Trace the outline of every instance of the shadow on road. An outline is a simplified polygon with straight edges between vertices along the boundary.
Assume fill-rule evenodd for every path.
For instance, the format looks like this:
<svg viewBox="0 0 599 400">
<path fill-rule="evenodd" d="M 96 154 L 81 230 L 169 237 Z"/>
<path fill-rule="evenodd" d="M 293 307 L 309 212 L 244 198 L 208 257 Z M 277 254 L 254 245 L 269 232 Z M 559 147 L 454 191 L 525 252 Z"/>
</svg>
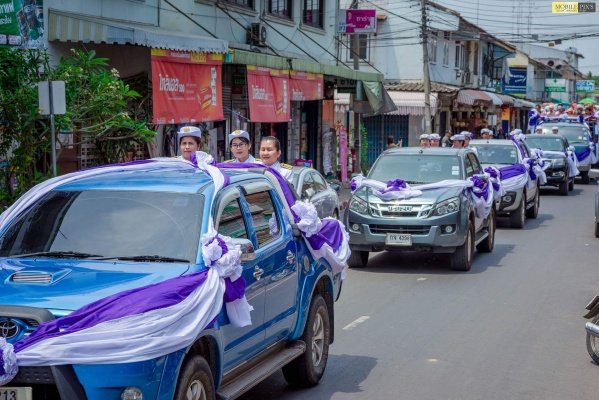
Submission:
<svg viewBox="0 0 599 400">
<path fill-rule="evenodd" d="M 515 228 L 511 228 L 509 217 L 497 217 L 497 227 L 503 230 L 512 230 L 516 231 L 521 230 L 531 230 L 536 229 L 541 226 L 545 226 L 545 223 L 556 218 L 551 214 L 545 214 L 539 213 L 536 219 L 527 218 L 523 229 Z"/>
<path fill-rule="evenodd" d="M 385 251 L 372 254 L 369 259 L 368 267 L 363 269 L 355 269 L 356 271 L 372 273 L 391 273 L 445 275 L 479 273 L 483 272 L 490 267 L 501 267 L 501 260 L 508 254 L 513 251 L 514 245 L 510 244 L 500 244 L 496 243 L 492 253 L 480 253 L 475 251 L 474 256 L 473 265 L 470 271 L 455 271 L 450 268 L 449 261 L 449 255 L 445 254 L 437 254 L 413 252 L 389 252 Z"/>
<path fill-rule="evenodd" d="M 377 364 L 377 360 L 372 357 L 345 354 L 341 355 L 334 355 L 330 354 L 328 359 L 327 368 L 320 384 L 314 388 L 304 389 L 298 389 L 288 386 L 284 378 L 281 369 L 277 372 L 245 394 L 241 399 L 248 400 L 291 399 L 298 397 L 304 398 L 321 399 L 329 399 L 338 393 L 363 393 L 361 386 L 366 379 Z"/>
</svg>

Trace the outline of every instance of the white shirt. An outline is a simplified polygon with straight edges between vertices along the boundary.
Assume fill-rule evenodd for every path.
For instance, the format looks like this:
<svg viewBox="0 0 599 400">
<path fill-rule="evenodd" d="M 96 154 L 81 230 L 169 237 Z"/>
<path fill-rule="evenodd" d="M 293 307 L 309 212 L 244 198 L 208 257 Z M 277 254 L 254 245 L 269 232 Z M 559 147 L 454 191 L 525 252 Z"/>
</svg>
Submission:
<svg viewBox="0 0 599 400">
<path fill-rule="evenodd" d="M 256 163 L 256 161 L 254 157 L 250 154 L 248 158 L 244 163 Z M 236 158 L 233 162 L 242 162 L 240 161 Z"/>
<path fill-rule="evenodd" d="M 287 168 L 282 167 L 280 162 L 278 161 L 276 162 L 270 166 L 282 175 L 286 180 L 290 180 L 292 174 L 292 170 Z"/>
</svg>

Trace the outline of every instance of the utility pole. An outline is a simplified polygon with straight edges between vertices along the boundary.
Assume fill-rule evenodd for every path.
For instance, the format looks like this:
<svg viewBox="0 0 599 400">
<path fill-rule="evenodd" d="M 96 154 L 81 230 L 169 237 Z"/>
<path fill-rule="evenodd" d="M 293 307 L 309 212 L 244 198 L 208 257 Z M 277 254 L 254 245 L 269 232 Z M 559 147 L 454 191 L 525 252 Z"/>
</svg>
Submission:
<svg viewBox="0 0 599 400">
<path fill-rule="evenodd" d="M 426 5 L 426 0 L 421 0 L 421 32 L 422 40 L 423 62 L 423 73 L 424 95 L 424 105 L 425 133 L 428 134 L 432 133 L 431 120 L 430 97 L 430 85 L 429 66 L 428 43 L 427 18 Z"/>
<path fill-rule="evenodd" d="M 358 143 L 355 149 L 356 155 L 356 162 L 357 166 L 352 166 L 357 171 L 361 171 L 361 149 L 362 145 L 361 141 L 360 122 L 360 113 L 354 111 L 354 143 Z M 354 70 L 359 70 L 359 57 L 360 53 L 359 48 L 359 34 L 352 33 L 352 42 L 351 51 L 353 58 L 353 64 Z M 363 100 L 361 90 L 362 92 L 362 85 L 360 81 L 356 81 L 356 95 L 354 100 Z M 358 0 L 353 0 L 351 4 L 350 8 L 354 9 L 358 9 Z"/>
</svg>

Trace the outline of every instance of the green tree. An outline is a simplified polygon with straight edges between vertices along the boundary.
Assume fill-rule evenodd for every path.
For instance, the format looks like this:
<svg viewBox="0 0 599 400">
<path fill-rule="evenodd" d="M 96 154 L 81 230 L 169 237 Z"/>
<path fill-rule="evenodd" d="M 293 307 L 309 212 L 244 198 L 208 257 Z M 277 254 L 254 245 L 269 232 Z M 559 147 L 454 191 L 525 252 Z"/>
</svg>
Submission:
<svg viewBox="0 0 599 400">
<path fill-rule="evenodd" d="M 49 177 L 51 170 L 49 163 L 50 141 L 50 130 L 48 118 L 39 114 L 38 107 L 37 82 L 47 79 L 65 80 L 67 114 L 55 116 L 56 131 L 74 131 L 78 142 L 74 144 L 93 143 L 97 157 L 97 164 L 113 163 L 124 159 L 133 142 L 143 143 L 151 140 L 156 133 L 148 129 L 146 121 L 131 118 L 127 108 L 139 97 L 138 93 L 130 89 L 119 77 L 118 71 L 109 68 L 107 59 L 97 57 L 93 51 L 72 50 L 72 56 L 62 59 L 55 68 L 50 68 L 46 51 L 5 48 L 0 48 L 0 207 L 11 203 L 27 189 Z M 43 77 L 39 71 L 48 71 Z"/>
</svg>

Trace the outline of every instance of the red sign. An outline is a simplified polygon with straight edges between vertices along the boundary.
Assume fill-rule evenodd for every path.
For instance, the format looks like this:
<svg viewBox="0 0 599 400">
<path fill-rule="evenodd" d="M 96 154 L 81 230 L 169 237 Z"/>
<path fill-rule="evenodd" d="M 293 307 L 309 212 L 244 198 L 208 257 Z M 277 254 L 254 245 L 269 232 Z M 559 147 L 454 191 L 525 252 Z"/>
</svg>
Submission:
<svg viewBox="0 0 599 400">
<path fill-rule="evenodd" d="M 184 53 L 158 49 L 152 49 L 151 63 L 152 67 L 153 97 L 153 124 L 193 123 L 205 121 L 215 121 L 224 119 L 222 100 L 222 54 L 194 53 Z"/>
<path fill-rule="evenodd" d="M 248 98 L 249 104 L 250 120 L 253 122 L 288 122 L 290 118 L 290 109 L 289 80 L 287 71 L 265 68 L 248 65 L 247 70 Z"/>
<path fill-rule="evenodd" d="M 290 74 L 291 101 L 302 101 L 319 100 L 323 98 L 323 89 L 324 83 L 322 74 L 315 74 L 303 72 L 291 71 Z"/>
</svg>

